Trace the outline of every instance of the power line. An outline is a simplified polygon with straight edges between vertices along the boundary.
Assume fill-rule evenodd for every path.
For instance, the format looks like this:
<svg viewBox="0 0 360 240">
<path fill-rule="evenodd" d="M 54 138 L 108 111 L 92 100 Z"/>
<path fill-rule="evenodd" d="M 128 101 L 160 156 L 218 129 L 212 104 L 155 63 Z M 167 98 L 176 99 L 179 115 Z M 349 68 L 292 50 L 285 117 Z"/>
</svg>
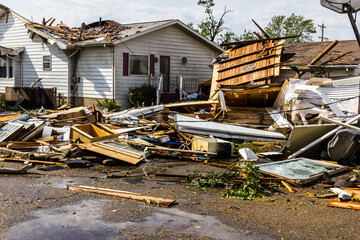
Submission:
<svg viewBox="0 0 360 240">
<path fill-rule="evenodd" d="M 318 25 L 321 29 L 321 38 L 320 36 L 317 38 L 321 39 L 321 42 L 324 42 L 324 40 L 328 41 L 330 39 L 326 37 L 324 37 L 324 31 L 326 27 L 323 22 L 322 25 Z"/>
</svg>

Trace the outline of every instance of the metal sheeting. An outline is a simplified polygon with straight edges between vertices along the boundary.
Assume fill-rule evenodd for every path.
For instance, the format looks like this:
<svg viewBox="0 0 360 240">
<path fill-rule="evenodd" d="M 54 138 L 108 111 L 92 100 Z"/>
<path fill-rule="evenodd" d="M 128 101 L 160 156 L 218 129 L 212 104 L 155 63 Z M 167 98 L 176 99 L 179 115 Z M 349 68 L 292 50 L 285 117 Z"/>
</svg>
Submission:
<svg viewBox="0 0 360 240">
<path fill-rule="evenodd" d="M 175 126 L 178 130 L 191 133 L 207 135 L 210 135 L 222 138 L 233 139 L 242 139 L 260 141 L 279 141 L 287 139 L 283 134 L 276 132 L 271 132 L 262 130 L 254 129 L 238 126 L 227 124 L 206 121 L 199 119 L 178 114 L 175 117 L 176 124 Z"/>
</svg>

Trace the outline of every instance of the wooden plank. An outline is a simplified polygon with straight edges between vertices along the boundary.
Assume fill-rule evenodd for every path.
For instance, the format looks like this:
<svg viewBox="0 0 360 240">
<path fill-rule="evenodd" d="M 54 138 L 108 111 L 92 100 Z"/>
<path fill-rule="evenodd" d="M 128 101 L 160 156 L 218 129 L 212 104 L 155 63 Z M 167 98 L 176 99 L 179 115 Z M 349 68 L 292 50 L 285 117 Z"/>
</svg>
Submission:
<svg viewBox="0 0 360 240">
<path fill-rule="evenodd" d="M 337 45 L 339 41 L 335 40 L 330 44 L 321 52 L 307 65 L 312 65 L 318 61 L 324 56 L 332 49 Z"/>
<path fill-rule="evenodd" d="M 227 67 L 223 68 L 220 68 L 218 71 L 219 73 L 235 68 L 243 66 L 248 64 L 255 63 L 259 61 L 260 61 L 270 58 L 278 56 L 281 56 L 276 54 L 270 54 L 272 55 L 267 55 L 262 57 L 251 60 L 250 61 L 241 63 Z"/>
<path fill-rule="evenodd" d="M 21 116 L 24 114 L 19 113 L 21 114 L 13 114 L 0 117 L 0 122 L 6 122 Z"/>
<path fill-rule="evenodd" d="M 342 202 L 340 201 L 336 198 L 334 199 L 330 202 L 329 202 L 327 206 L 333 207 L 344 208 L 349 209 L 360 210 L 360 202 L 355 202 L 351 201 L 347 202 Z"/>
<path fill-rule="evenodd" d="M 246 53 L 239 56 L 237 56 L 227 59 L 221 61 L 220 64 L 233 61 L 234 60 L 246 57 L 247 56 L 253 55 L 259 53 L 260 53 L 267 50 L 271 50 L 280 46 L 283 46 L 283 43 L 281 42 L 280 41 L 277 45 L 269 46 L 259 49 L 255 50 L 251 52 Z"/>
<path fill-rule="evenodd" d="M 339 43 L 337 42 L 339 41 L 335 40 L 330 44 L 321 52 L 307 65 L 310 66 L 322 59 L 322 57 L 323 57 L 332 49 Z M 298 77 L 299 78 L 305 74 L 305 72 L 301 71 L 303 72 L 299 72 Z"/>
<path fill-rule="evenodd" d="M 64 163 L 56 162 L 43 161 L 37 160 L 20 159 L 16 158 L 0 158 L 0 161 L 6 161 L 23 162 L 37 163 L 41 164 L 56 165 L 66 167 L 68 166 Z"/>
<path fill-rule="evenodd" d="M 87 144 L 81 144 L 80 147 L 88 150 L 91 151 L 102 154 L 103 155 L 129 163 L 134 164 L 134 165 L 138 163 L 144 159 L 144 158 L 142 155 L 141 157 L 137 156 L 138 157 L 133 156 L 126 152 L 121 151 L 117 149 L 109 149 L 103 146 L 96 145 L 94 144 L 89 143 Z"/>
<path fill-rule="evenodd" d="M 293 188 L 290 184 L 285 181 L 282 180 L 281 182 L 290 193 L 295 193 L 296 191 L 297 190 Z"/>
<path fill-rule="evenodd" d="M 346 52 L 334 57 L 327 60 L 319 63 L 321 65 L 323 65 L 334 60 L 336 60 L 348 54 L 352 53 L 352 51 L 347 51 L 349 52 Z"/>
<path fill-rule="evenodd" d="M 218 85 L 217 81 L 219 76 L 219 72 L 218 71 L 220 67 L 220 65 L 221 64 L 217 63 L 213 65 L 213 70 L 211 83 L 211 87 L 210 91 L 209 100 L 213 98 L 215 94 L 218 89 Z"/>
<path fill-rule="evenodd" d="M 149 201 L 153 204 L 157 204 L 160 206 L 164 207 L 168 207 L 176 201 L 172 199 L 167 199 L 159 197 L 145 196 L 141 195 L 138 193 L 130 193 L 122 192 L 111 189 L 98 188 L 85 186 L 80 186 L 76 187 L 70 186 L 65 186 L 65 189 L 75 191 L 85 192 L 90 193 L 94 193 L 108 195 L 113 196 L 130 199 L 147 202 Z"/>
<path fill-rule="evenodd" d="M 270 36 L 264 31 L 266 30 L 264 30 L 255 22 L 256 21 L 252 19 L 253 22 L 259 29 L 267 39 L 270 39 Z"/>
<path fill-rule="evenodd" d="M 275 67 L 276 66 L 280 64 L 270 64 L 262 67 L 255 68 L 251 70 L 232 75 L 218 79 L 217 82 L 223 82 L 223 81 L 231 79 L 231 78 L 243 76 L 248 74 L 256 72 L 260 70 L 263 70 Z"/>
<path fill-rule="evenodd" d="M 272 88 L 255 89 L 247 90 L 231 90 L 223 89 L 221 90 L 225 92 L 225 94 L 229 92 L 231 93 L 232 92 L 242 95 L 249 94 L 257 94 L 264 93 L 277 92 L 281 90 L 281 87 L 274 87 Z"/>
<path fill-rule="evenodd" d="M 195 101 L 185 102 L 177 103 L 165 104 L 164 107 L 167 108 L 181 107 L 188 106 L 198 106 L 209 105 L 218 104 L 219 102 L 219 100 L 210 100 L 206 101 Z"/>
</svg>

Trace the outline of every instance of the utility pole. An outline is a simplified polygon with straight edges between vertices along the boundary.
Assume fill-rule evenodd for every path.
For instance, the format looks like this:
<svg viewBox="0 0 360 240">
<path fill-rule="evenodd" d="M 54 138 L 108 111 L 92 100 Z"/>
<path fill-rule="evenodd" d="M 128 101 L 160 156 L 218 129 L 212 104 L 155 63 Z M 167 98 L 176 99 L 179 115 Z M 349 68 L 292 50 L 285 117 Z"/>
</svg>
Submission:
<svg viewBox="0 0 360 240">
<path fill-rule="evenodd" d="M 324 37 L 324 30 L 326 27 L 323 22 L 322 25 L 318 25 L 321 29 L 321 38 L 319 35 L 319 40 L 320 38 L 322 43 L 325 39 L 326 41 L 329 40 L 328 38 Z"/>
</svg>

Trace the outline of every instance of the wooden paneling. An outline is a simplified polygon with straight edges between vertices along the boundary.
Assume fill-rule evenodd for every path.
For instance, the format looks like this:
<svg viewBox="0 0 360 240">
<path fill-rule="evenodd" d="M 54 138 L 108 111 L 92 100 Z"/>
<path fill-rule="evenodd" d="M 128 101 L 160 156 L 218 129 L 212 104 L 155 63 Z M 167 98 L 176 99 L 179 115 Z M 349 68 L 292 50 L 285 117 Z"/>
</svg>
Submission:
<svg viewBox="0 0 360 240">
<path fill-rule="evenodd" d="M 233 49 L 229 51 L 229 59 L 222 61 L 219 66 L 217 82 L 222 85 L 237 85 L 252 82 L 259 82 L 264 83 L 265 80 L 279 75 L 279 67 L 282 44 L 281 42 L 273 41 L 268 41 L 255 43 L 242 47 Z"/>
</svg>

